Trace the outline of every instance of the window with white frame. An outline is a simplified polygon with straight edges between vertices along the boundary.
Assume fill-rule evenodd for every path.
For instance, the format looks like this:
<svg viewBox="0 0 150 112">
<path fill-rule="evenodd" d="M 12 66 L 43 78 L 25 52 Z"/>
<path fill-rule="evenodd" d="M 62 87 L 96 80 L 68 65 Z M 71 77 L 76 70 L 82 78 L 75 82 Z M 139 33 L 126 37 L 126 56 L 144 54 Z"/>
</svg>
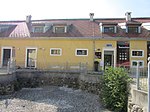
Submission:
<svg viewBox="0 0 150 112">
<path fill-rule="evenodd" d="M 139 26 L 127 26 L 127 33 L 141 33 L 141 27 Z"/>
<path fill-rule="evenodd" d="M 132 67 L 137 67 L 137 63 L 139 62 L 139 67 L 143 68 L 144 66 L 144 61 L 142 60 L 132 60 L 132 64 L 131 62 L 132 66 L 131 64 Z"/>
<path fill-rule="evenodd" d="M 60 48 L 51 48 L 50 51 L 50 55 L 53 56 L 61 56 L 62 54 L 62 49 Z"/>
<path fill-rule="evenodd" d="M 77 56 L 88 56 L 88 49 L 76 49 L 75 54 Z"/>
<path fill-rule="evenodd" d="M 104 26 L 104 33 L 115 33 L 115 27 L 113 26 Z"/>
<path fill-rule="evenodd" d="M 117 33 L 117 23 L 102 23 L 98 24 L 100 25 L 100 31 L 103 33 Z"/>
<path fill-rule="evenodd" d="M 56 33 L 66 33 L 67 31 L 67 26 L 54 26 L 53 28 L 53 32 Z"/>
<path fill-rule="evenodd" d="M 138 27 L 128 27 L 128 33 L 138 33 Z"/>
<path fill-rule="evenodd" d="M 142 50 L 132 50 L 131 55 L 133 57 L 144 57 L 144 51 Z"/>
</svg>

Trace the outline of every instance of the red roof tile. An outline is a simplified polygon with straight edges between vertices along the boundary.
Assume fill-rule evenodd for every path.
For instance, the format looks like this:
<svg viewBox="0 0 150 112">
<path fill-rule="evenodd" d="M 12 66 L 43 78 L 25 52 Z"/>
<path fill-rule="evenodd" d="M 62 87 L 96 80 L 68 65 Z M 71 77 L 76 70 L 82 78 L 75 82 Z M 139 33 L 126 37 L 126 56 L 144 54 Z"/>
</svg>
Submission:
<svg viewBox="0 0 150 112">
<path fill-rule="evenodd" d="M 111 37 L 115 38 L 116 37 L 124 37 L 133 38 L 131 37 L 138 38 L 150 38 L 150 32 L 142 26 L 141 26 L 142 28 L 141 33 L 137 34 L 133 34 L 127 33 L 118 25 L 117 26 L 117 33 L 101 33 L 100 30 L 100 23 L 106 24 L 110 24 L 115 25 L 118 23 L 125 23 L 129 24 L 140 25 L 143 23 L 150 23 L 150 18 L 132 18 L 132 22 L 126 22 L 125 18 L 106 18 L 102 19 L 95 19 L 93 22 L 88 19 L 59 19 L 53 20 L 55 19 L 47 20 L 33 20 L 31 25 L 26 24 L 26 22 L 24 21 L 12 21 L 0 22 L 0 25 L 11 25 L 14 27 L 11 27 L 4 32 L 0 32 L 0 37 L 11 37 L 9 38 L 16 37 L 22 38 L 27 37 L 66 37 L 88 37 L 92 38 Z M 68 29 L 67 28 L 67 33 L 63 33 L 59 34 L 57 33 L 53 33 L 53 29 L 52 27 L 47 30 L 46 32 L 42 33 L 36 33 L 32 32 L 32 27 L 35 26 L 39 26 L 52 25 L 50 26 L 59 25 L 63 25 L 67 25 Z"/>
</svg>

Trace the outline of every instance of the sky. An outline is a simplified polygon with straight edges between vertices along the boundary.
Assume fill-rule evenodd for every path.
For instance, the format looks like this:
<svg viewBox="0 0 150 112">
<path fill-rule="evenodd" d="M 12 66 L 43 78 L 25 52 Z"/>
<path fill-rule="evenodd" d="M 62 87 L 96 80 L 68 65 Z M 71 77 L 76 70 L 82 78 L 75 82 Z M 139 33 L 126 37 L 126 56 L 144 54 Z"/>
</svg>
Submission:
<svg viewBox="0 0 150 112">
<path fill-rule="evenodd" d="M 0 0 L 0 21 L 19 20 L 25 20 L 27 15 L 32 15 L 32 19 L 34 20 L 45 19 L 68 19 L 85 18 L 89 18 L 89 13 L 94 13 L 94 18 L 124 18 L 125 16 L 125 12 L 132 12 L 132 17 L 150 17 L 150 1 L 148 0 Z"/>
</svg>

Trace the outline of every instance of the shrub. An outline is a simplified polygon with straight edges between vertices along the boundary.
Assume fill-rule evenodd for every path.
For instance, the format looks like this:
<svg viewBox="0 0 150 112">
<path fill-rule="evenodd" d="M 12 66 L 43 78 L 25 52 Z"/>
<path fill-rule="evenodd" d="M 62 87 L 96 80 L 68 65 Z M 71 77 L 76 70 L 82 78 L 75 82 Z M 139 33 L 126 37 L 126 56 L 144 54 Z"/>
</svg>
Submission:
<svg viewBox="0 0 150 112">
<path fill-rule="evenodd" d="M 105 106 L 109 109 L 116 112 L 127 112 L 128 92 L 129 94 L 128 85 L 130 80 L 126 71 L 124 70 L 126 69 L 120 68 L 113 68 L 111 67 L 106 70 L 105 69 L 104 76 L 100 79 L 102 79 L 100 97 L 102 101 L 102 102 L 104 105 Z"/>
</svg>

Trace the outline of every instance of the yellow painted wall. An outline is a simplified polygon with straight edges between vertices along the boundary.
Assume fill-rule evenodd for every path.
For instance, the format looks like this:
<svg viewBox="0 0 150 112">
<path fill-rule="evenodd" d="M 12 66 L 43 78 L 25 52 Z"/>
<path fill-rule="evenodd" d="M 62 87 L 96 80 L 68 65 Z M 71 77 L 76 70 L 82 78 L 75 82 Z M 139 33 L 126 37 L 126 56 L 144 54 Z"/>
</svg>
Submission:
<svg viewBox="0 0 150 112">
<path fill-rule="evenodd" d="M 82 63 L 88 63 L 88 68 L 89 70 L 93 70 L 94 56 L 94 50 L 100 49 L 100 52 L 104 53 L 103 52 L 103 48 L 106 48 L 106 44 L 112 44 L 112 48 L 116 48 L 116 40 L 95 40 L 97 41 L 89 40 L 85 40 L 73 39 L 75 40 L 67 39 L 24 39 L 16 39 L 12 38 L 14 39 L 0 39 L 0 47 L 15 47 L 16 55 L 15 59 L 18 66 L 25 67 L 26 53 L 26 48 L 37 48 L 37 68 L 47 68 L 51 65 L 62 65 L 67 63 L 72 65 Z M 141 41 L 135 40 L 137 41 L 130 41 L 130 55 L 131 57 L 131 51 L 134 50 L 144 50 L 144 57 L 140 58 L 138 58 L 130 57 L 130 63 L 133 60 L 143 60 L 146 67 L 147 65 L 147 41 Z M 50 48 L 61 48 L 62 50 L 62 55 L 60 56 L 50 56 Z M 77 48 L 82 49 L 88 49 L 88 56 L 77 56 L 76 57 L 75 52 Z M 0 57 L 1 55 L 1 49 L 0 51 Z"/>
<path fill-rule="evenodd" d="M 144 62 L 144 66 L 147 66 L 147 41 L 136 40 L 132 40 L 131 42 L 130 40 L 130 62 L 132 62 L 132 60 L 143 60 Z M 144 50 L 144 57 L 133 57 L 131 56 L 132 50 Z"/>
<path fill-rule="evenodd" d="M 93 46 L 93 42 L 89 40 L 60 40 L 38 39 L 40 40 L 30 39 L 3 39 L 1 40 L 0 41 L 0 46 L 3 47 L 10 46 L 10 47 L 14 46 L 15 47 L 16 55 L 16 62 L 18 66 L 22 66 L 23 67 L 25 66 L 26 48 L 37 48 L 37 66 L 38 68 L 49 67 L 50 65 L 66 64 L 66 63 L 74 65 L 74 64 L 83 63 L 88 63 L 88 68 L 92 70 L 93 68 L 93 47 L 90 46 Z M 61 48 L 62 50 L 62 55 L 60 56 L 50 56 L 50 48 Z M 83 49 L 88 49 L 88 56 L 75 56 L 75 52 L 76 48 Z"/>
<path fill-rule="evenodd" d="M 106 48 L 116 48 L 116 44 L 117 46 L 116 41 L 110 40 L 99 40 L 95 42 L 95 50 L 100 49 L 101 52 L 103 52 L 103 49 Z M 108 44 L 112 44 L 112 47 L 107 47 L 106 45 Z"/>
</svg>

